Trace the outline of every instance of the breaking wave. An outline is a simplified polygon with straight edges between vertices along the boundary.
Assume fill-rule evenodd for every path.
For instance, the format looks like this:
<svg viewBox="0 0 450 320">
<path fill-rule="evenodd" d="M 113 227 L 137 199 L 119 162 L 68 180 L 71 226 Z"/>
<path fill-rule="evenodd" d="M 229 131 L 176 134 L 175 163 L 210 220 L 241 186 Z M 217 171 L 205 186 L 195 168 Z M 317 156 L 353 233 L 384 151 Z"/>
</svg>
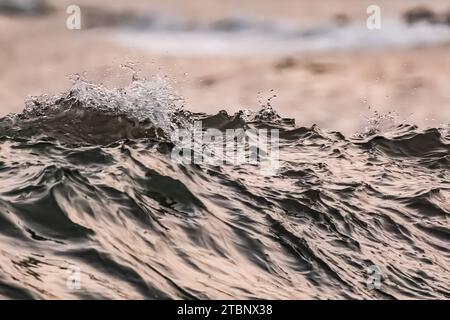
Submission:
<svg viewBox="0 0 450 320">
<path fill-rule="evenodd" d="M 5 298 L 88 299 L 236 298 L 297 299 L 307 298 L 332 299 L 359 299 L 450 298 L 449 229 L 450 199 L 450 135 L 447 127 L 423 129 L 403 124 L 384 131 L 374 127 L 361 134 L 350 137 L 314 126 L 310 128 L 296 126 L 293 120 L 280 118 L 268 103 L 258 112 L 243 110 L 232 116 L 222 111 L 218 115 L 196 114 L 182 109 L 182 100 L 160 81 L 135 79 L 127 88 L 109 89 L 79 79 L 70 91 L 54 96 L 30 98 L 23 112 L 0 119 L 0 296 Z M 262 175 L 257 166 L 245 163 L 238 166 L 176 163 L 171 158 L 171 151 L 176 144 L 172 136 L 176 130 L 190 128 L 195 119 L 202 120 L 205 128 L 276 128 L 280 130 L 280 168 L 275 175 Z M 76 288 L 70 285 L 75 274 L 79 282 Z"/>
</svg>

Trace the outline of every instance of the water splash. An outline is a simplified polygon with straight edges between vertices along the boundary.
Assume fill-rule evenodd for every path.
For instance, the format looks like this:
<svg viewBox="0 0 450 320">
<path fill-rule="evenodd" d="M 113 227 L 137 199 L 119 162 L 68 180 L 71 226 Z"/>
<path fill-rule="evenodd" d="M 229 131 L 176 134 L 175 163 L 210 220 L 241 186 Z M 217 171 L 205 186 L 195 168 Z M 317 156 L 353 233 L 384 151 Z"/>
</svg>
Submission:
<svg viewBox="0 0 450 320">
<path fill-rule="evenodd" d="M 11 127 L 4 126 L 5 134 L 17 131 L 21 134 L 25 133 L 23 129 L 32 133 L 59 137 L 63 130 L 68 132 L 78 141 L 76 129 L 93 137 L 102 138 L 106 141 L 110 141 L 106 135 L 108 131 L 113 131 L 114 125 L 118 125 L 118 129 L 124 134 L 123 138 L 133 138 L 149 136 L 164 137 L 170 140 L 171 134 L 187 121 L 180 116 L 181 105 L 182 100 L 165 80 L 156 77 L 149 80 L 139 77 L 137 73 L 133 72 L 132 80 L 129 85 L 123 88 L 109 88 L 89 81 L 79 74 L 72 75 L 73 85 L 68 91 L 53 96 L 45 95 L 31 97 L 26 100 L 24 109 L 22 113 L 8 116 Z"/>
<path fill-rule="evenodd" d="M 364 128 L 360 131 L 355 134 L 358 136 L 363 136 L 368 137 L 376 135 L 385 133 L 395 129 L 397 127 L 399 120 L 399 115 L 395 112 L 386 112 L 382 113 L 376 110 L 374 110 L 371 116 L 365 116 L 365 123 Z M 371 110 L 371 107 L 368 108 Z"/>
</svg>

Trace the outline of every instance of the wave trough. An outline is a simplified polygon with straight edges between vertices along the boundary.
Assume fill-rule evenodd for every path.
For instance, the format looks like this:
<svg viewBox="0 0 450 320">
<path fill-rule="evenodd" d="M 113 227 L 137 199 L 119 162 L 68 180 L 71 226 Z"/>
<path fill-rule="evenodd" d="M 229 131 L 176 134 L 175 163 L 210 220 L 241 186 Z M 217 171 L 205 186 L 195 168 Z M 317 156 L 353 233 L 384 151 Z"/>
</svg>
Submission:
<svg viewBox="0 0 450 320">
<path fill-rule="evenodd" d="M 363 135 L 346 137 L 337 132 L 295 126 L 292 120 L 280 118 L 269 105 L 258 113 L 242 111 L 231 117 L 223 111 L 217 115 L 195 114 L 181 108 L 179 99 L 158 82 L 135 79 L 126 89 L 109 89 L 80 80 L 70 91 L 57 96 L 32 98 L 22 113 L 0 119 L 0 296 L 4 298 L 33 299 L 207 299 L 260 299 L 359 299 L 450 298 L 450 226 L 450 136 L 448 128 L 421 129 L 408 125 L 400 125 L 387 132 L 369 130 Z M 179 164 L 171 160 L 172 134 L 176 129 L 190 127 L 195 119 L 201 119 L 206 126 L 221 129 L 236 127 L 280 128 L 280 168 L 276 175 L 262 175 L 255 165 L 224 166 Z M 74 269 L 79 273 L 80 286 L 75 289 L 67 285 Z M 370 287 L 370 268 L 377 268 L 380 286 Z"/>
</svg>

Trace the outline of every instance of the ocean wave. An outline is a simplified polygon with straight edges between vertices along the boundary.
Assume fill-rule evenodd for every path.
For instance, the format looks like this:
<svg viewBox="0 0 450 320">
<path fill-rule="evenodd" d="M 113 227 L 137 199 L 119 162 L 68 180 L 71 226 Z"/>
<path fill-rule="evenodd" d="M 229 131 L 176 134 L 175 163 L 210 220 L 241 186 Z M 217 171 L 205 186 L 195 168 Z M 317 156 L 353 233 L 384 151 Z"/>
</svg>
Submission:
<svg viewBox="0 0 450 320">
<path fill-rule="evenodd" d="M 449 242 L 450 186 L 450 144 L 447 128 L 420 129 L 414 126 L 400 125 L 386 132 L 370 130 L 359 136 L 350 137 L 314 126 L 310 128 L 296 126 L 293 120 L 280 117 L 268 103 L 258 112 L 243 110 L 232 116 L 223 111 L 215 115 L 193 113 L 181 108 L 178 98 L 159 82 L 136 79 L 127 88 L 109 89 L 80 80 L 72 89 L 59 95 L 31 98 L 22 113 L 0 119 L 0 295 L 5 298 L 90 299 L 164 299 L 244 298 L 289 299 L 450 298 Z M 272 175 L 263 175 L 257 165 L 244 163 L 238 165 L 186 164 L 173 161 L 171 153 L 176 144 L 172 134 L 178 129 L 191 130 L 195 121 L 202 121 L 203 129 L 275 128 L 279 130 L 279 169 Z M 75 288 L 66 281 L 78 272 L 80 283 Z M 379 277 L 379 286 L 370 282 L 374 269 Z"/>
</svg>

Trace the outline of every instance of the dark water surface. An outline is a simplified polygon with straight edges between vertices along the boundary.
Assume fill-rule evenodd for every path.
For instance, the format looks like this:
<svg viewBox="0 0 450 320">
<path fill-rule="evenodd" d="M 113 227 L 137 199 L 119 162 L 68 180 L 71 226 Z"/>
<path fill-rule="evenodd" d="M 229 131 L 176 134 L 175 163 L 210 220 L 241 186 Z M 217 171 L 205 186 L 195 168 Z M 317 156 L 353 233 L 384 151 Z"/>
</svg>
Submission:
<svg viewBox="0 0 450 320">
<path fill-rule="evenodd" d="M 57 97 L 41 97 L 29 101 L 23 113 L 0 119 L 0 298 L 151 298 L 272 298 L 276 299 L 299 298 L 422 298 L 450 299 L 450 136 L 448 128 L 421 129 L 405 124 L 386 132 L 371 130 L 366 134 L 349 138 L 327 130 L 294 126 L 274 115 L 263 117 L 241 113 L 231 117 L 223 113 L 214 116 L 196 115 L 179 111 L 176 97 L 163 87 L 140 80 L 123 89 L 108 89 L 83 82 Z M 280 170 L 274 175 L 263 175 L 256 165 L 181 165 L 171 159 L 171 133 L 178 128 L 188 126 L 195 117 L 202 118 L 207 126 L 219 128 L 244 127 L 267 127 L 280 129 Z M 379 271 L 381 287 L 368 287 L 369 269 Z M 80 271 L 80 289 L 70 287 L 67 281 L 74 269 Z"/>
</svg>

